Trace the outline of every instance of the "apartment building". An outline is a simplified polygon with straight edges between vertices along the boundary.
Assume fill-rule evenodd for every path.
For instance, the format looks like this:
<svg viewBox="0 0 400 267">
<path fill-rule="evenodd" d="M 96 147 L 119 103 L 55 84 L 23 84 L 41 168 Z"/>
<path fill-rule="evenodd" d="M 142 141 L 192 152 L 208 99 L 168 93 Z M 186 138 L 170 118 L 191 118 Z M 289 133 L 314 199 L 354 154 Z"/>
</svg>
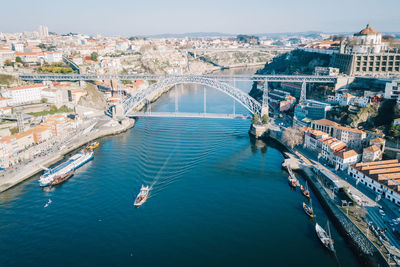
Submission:
<svg viewBox="0 0 400 267">
<path fill-rule="evenodd" d="M 366 138 L 366 133 L 360 130 L 348 127 L 342 126 L 332 121 L 325 119 L 316 120 L 311 122 L 311 128 L 315 130 L 319 130 L 329 134 L 331 136 L 346 143 L 349 148 L 354 149 L 361 149 Z"/>
<path fill-rule="evenodd" d="M 14 87 L 8 90 L 8 94 L 11 100 L 9 101 L 14 105 L 19 105 L 29 103 L 39 102 L 42 98 L 42 94 L 41 93 L 43 89 L 47 88 L 47 86 L 43 84 L 35 84 L 33 85 L 27 85 L 16 87 Z"/>
</svg>

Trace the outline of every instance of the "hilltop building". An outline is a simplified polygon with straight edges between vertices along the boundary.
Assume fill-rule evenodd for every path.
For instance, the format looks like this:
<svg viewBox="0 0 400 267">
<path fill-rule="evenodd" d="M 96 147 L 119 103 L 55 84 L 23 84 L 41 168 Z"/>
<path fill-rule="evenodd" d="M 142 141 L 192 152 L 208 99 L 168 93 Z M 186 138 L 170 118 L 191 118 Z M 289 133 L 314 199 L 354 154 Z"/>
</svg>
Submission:
<svg viewBox="0 0 400 267">
<path fill-rule="evenodd" d="M 357 33 L 354 34 L 352 38 L 345 39 L 340 44 L 339 52 L 332 54 L 331 66 L 334 67 L 339 68 L 341 72 L 350 75 L 365 75 L 388 74 L 400 74 L 400 53 L 394 49 L 393 50 L 388 46 L 388 42 L 382 38 L 382 34 L 372 29 L 369 23 L 366 28 Z"/>
</svg>

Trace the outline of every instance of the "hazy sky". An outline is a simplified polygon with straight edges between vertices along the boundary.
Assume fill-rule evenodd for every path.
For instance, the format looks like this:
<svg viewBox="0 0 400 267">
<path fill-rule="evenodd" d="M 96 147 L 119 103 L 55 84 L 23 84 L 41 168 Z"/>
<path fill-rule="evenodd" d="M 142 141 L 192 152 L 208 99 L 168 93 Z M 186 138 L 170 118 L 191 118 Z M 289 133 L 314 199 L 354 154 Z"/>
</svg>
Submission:
<svg viewBox="0 0 400 267">
<path fill-rule="evenodd" d="M 16 1 L 4 0 L 1 5 L 0 14 L 0 32 L 16 32 L 37 30 L 38 26 L 42 24 L 48 26 L 50 31 L 54 31 L 58 33 L 77 32 L 92 34 L 100 33 L 107 35 L 122 35 L 126 36 L 167 33 L 207 32 L 242 33 L 265 33 L 314 30 L 336 32 L 357 32 L 369 22 L 377 31 L 400 31 L 400 0 L 336 0 L 332 1 L 314 0 L 244 0 L 240 1 L 232 0 L 200 0 L 196 1 L 184 0 L 46 0 L 22 0 Z"/>
</svg>

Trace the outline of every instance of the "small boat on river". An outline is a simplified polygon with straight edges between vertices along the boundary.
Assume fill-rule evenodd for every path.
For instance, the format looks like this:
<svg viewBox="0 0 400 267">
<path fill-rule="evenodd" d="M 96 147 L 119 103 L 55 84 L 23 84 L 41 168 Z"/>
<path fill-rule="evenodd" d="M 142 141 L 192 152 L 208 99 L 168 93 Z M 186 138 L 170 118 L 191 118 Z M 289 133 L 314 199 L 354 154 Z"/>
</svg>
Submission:
<svg viewBox="0 0 400 267">
<path fill-rule="evenodd" d="M 66 173 L 62 174 L 61 174 L 55 177 L 54 177 L 53 181 L 50 185 L 52 186 L 60 184 L 64 182 L 70 178 L 74 175 L 74 171 L 72 170 Z"/>
<path fill-rule="evenodd" d="M 142 185 L 141 189 L 135 200 L 134 205 L 137 208 L 144 204 L 146 201 L 148 197 L 150 189 L 149 186 L 144 186 Z"/>
<path fill-rule="evenodd" d="M 304 188 L 301 184 L 300 190 L 301 188 L 302 193 L 305 197 L 310 198 L 310 195 L 307 182 L 306 180 L 306 185 Z"/>
<path fill-rule="evenodd" d="M 99 146 L 99 142 L 95 141 L 96 142 L 93 142 L 85 147 L 85 149 L 89 151 L 93 150 Z"/>
<path fill-rule="evenodd" d="M 334 252 L 334 242 L 332 238 L 331 239 L 331 235 L 329 227 L 329 222 L 327 222 L 327 233 L 317 222 L 315 228 L 317 235 L 321 242 L 329 251 Z"/>
<path fill-rule="evenodd" d="M 303 203 L 303 209 L 307 215 L 311 218 L 314 218 L 315 216 L 312 206 L 312 204 L 311 202 L 309 207 L 304 201 Z"/>
</svg>

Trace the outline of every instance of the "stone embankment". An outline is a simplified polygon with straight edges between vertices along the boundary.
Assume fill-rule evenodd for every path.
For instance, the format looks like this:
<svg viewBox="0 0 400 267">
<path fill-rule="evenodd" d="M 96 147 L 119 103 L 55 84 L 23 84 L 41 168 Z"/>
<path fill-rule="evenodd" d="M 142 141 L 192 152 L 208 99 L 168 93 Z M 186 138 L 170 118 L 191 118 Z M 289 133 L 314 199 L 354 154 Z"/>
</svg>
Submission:
<svg viewBox="0 0 400 267">
<path fill-rule="evenodd" d="M 303 155 L 298 156 L 300 153 L 285 146 L 281 141 L 278 133 L 270 133 L 269 138 L 278 143 L 282 150 L 285 160 L 282 166 L 285 167 L 289 166 L 290 168 L 299 173 L 307 180 L 311 188 L 330 217 L 339 231 L 348 243 L 359 259 L 362 264 L 366 266 L 390 266 L 380 251 L 364 234 L 337 205 L 321 183 L 312 169 L 312 163 Z"/>
</svg>

